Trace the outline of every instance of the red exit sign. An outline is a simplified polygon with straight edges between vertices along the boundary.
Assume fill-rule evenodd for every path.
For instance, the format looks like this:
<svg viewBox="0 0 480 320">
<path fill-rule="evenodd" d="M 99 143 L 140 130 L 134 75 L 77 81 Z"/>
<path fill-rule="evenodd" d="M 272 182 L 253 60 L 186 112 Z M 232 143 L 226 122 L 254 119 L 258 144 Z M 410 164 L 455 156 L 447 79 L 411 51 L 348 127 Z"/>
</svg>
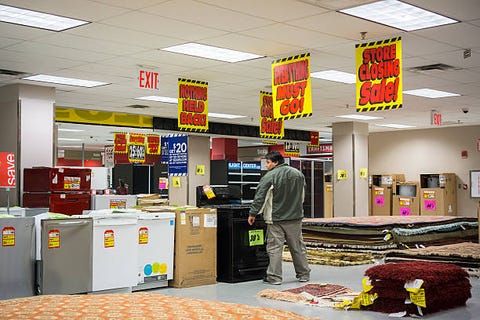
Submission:
<svg viewBox="0 0 480 320">
<path fill-rule="evenodd" d="M 158 72 L 149 71 L 145 70 L 140 70 L 138 79 L 139 81 L 139 86 L 140 88 L 153 89 L 158 89 L 158 81 L 159 83 L 158 76 Z"/>
</svg>

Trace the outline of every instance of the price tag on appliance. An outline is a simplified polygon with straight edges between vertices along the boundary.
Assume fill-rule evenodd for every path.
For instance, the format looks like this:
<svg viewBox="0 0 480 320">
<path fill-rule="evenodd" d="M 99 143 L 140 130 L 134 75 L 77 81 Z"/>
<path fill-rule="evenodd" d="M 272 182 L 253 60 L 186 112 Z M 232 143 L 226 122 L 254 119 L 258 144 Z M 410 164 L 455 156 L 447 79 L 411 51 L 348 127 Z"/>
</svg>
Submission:
<svg viewBox="0 0 480 320">
<path fill-rule="evenodd" d="M 149 236 L 148 232 L 149 232 L 147 227 L 141 227 L 140 229 L 139 227 L 138 239 L 138 243 L 141 244 L 148 244 Z"/>
<path fill-rule="evenodd" d="M 127 200 L 125 199 L 111 199 L 110 202 L 110 209 L 126 209 L 127 205 L 126 204 Z"/>
<path fill-rule="evenodd" d="M 56 248 L 60 248 L 60 231 L 57 229 L 53 229 L 48 231 L 48 248 L 51 249 Z"/>
<path fill-rule="evenodd" d="M 80 177 L 66 177 L 68 176 L 64 177 L 64 189 L 67 190 L 78 190 L 80 189 L 80 185 L 81 179 Z"/>
<path fill-rule="evenodd" d="M 106 230 L 104 233 L 104 248 L 109 248 L 114 247 L 115 243 L 114 235 L 114 231 L 112 230 Z"/>
<path fill-rule="evenodd" d="M 11 226 L 7 226 L 2 229 L 2 247 L 11 246 L 15 246 L 15 228 Z"/>
<path fill-rule="evenodd" d="M 264 244 L 264 230 L 262 229 L 257 229 L 253 230 L 249 230 L 249 246 L 253 246 L 262 245 Z"/>
</svg>

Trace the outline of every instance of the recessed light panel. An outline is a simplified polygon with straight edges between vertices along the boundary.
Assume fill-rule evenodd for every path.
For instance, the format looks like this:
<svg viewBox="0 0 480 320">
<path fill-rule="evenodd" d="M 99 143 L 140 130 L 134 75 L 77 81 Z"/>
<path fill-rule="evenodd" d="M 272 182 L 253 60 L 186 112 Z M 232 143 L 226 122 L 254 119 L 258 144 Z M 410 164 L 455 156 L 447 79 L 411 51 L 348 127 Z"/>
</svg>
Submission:
<svg viewBox="0 0 480 320">
<path fill-rule="evenodd" d="M 108 85 L 109 83 L 94 81 L 71 78 L 60 77 L 40 74 L 41 75 L 37 75 L 21 78 L 27 80 L 58 84 L 74 86 L 86 87 L 90 88 L 99 86 Z"/>
<path fill-rule="evenodd" d="M 413 128 L 416 127 L 411 125 L 395 124 L 377 124 L 377 126 L 384 127 L 399 129 Z"/>
<path fill-rule="evenodd" d="M 142 97 L 135 98 L 135 99 L 139 100 L 143 100 L 161 102 L 174 104 L 178 104 L 178 99 L 176 98 L 161 96 L 146 96 Z"/>
<path fill-rule="evenodd" d="M 453 93 L 436 90 L 432 89 L 424 88 L 423 89 L 419 89 L 403 91 L 404 94 L 414 95 L 417 96 L 431 98 L 438 98 L 449 97 L 460 96 L 460 94 Z"/>
<path fill-rule="evenodd" d="M 383 117 L 368 116 L 359 114 L 349 114 L 351 115 L 346 115 L 336 116 L 336 117 L 349 119 L 362 120 L 372 120 L 383 119 Z"/>
<path fill-rule="evenodd" d="M 227 114 L 217 113 L 213 113 L 209 112 L 208 115 L 209 117 L 216 118 L 232 119 L 243 118 L 247 116 L 239 115 Z"/>
<path fill-rule="evenodd" d="M 162 49 L 162 50 L 170 52 L 177 53 L 194 56 L 216 60 L 228 62 L 237 62 L 254 59 L 262 57 L 262 56 L 254 54 L 248 53 L 227 49 L 195 43 L 187 43 L 185 44 L 169 47 Z"/>
<path fill-rule="evenodd" d="M 4 5 L 0 5 L 0 21 L 33 27 L 55 31 L 61 31 L 79 26 L 90 23 L 91 22 L 49 14 Z"/>
<path fill-rule="evenodd" d="M 371 3 L 347 9 L 340 10 L 340 12 L 396 28 L 406 31 L 411 31 L 455 23 L 458 21 L 420 8 L 397 0 L 386 0 Z"/>
</svg>

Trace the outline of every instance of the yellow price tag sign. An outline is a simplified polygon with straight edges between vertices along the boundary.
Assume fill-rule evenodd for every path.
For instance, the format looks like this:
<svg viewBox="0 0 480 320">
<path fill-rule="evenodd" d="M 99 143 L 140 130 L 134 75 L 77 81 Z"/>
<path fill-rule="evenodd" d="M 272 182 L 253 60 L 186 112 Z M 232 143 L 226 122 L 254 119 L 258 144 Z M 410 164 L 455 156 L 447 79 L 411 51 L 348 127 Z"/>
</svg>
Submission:
<svg viewBox="0 0 480 320">
<path fill-rule="evenodd" d="M 205 165 L 197 165 L 196 168 L 196 175 L 205 175 Z"/>
<path fill-rule="evenodd" d="M 263 245 L 264 243 L 264 230 L 262 229 L 256 229 L 252 230 L 249 230 L 248 237 L 249 235 L 249 246 L 254 246 Z"/>
<path fill-rule="evenodd" d="M 425 289 L 421 288 L 423 289 L 418 290 L 418 292 L 410 292 L 410 300 L 416 305 L 426 308 L 426 304 Z"/>
<path fill-rule="evenodd" d="M 345 170 L 337 170 L 337 180 L 347 180 L 347 171 Z"/>
<path fill-rule="evenodd" d="M 180 178 L 178 177 L 174 177 L 172 180 L 173 187 L 178 188 L 182 187 L 181 186 Z"/>
<path fill-rule="evenodd" d="M 368 175 L 368 169 L 366 168 L 361 168 L 360 171 L 360 178 L 365 179 L 367 179 Z"/>
</svg>

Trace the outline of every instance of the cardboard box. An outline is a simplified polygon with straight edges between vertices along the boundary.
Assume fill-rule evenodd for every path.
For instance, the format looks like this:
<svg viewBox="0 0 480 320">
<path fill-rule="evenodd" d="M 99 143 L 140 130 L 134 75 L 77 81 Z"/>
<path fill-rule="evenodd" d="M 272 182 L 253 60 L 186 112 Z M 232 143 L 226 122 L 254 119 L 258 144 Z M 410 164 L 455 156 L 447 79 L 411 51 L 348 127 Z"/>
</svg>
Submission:
<svg viewBox="0 0 480 320">
<path fill-rule="evenodd" d="M 212 284 L 216 284 L 217 270 L 217 213 L 216 209 L 206 208 L 196 209 L 179 209 L 175 210 L 176 217 L 175 222 L 174 268 L 173 279 L 169 281 L 169 286 L 178 288 L 189 287 Z"/>
<path fill-rule="evenodd" d="M 380 175 L 372 175 L 371 200 L 371 215 L 378 216 L 388 216 L 392 215 L 392 198 L 394 193 L 393 188 L 397 182 L 401 182 L 405 181 L 404 174 L 384 174 Z"/>
<path fill-rule="evenodd" d="M 453 173 L 443 173 L 441 174 L 420 174 L 420 181 L 421 186 L 420 193 L 420 211 L 421 215 L 438 216 L 454 216 L 457 214 L 456 193 L 456 175 Z"/>
<path fill-rule="evenodd" d="M 417 182 L 397 182 L 393 190 L 394 194 L 392 200 L 392 215 L 408 216 L 415 215 L 420 215 L 419 197 L 420 189 L 420 184 Z"/>
</svg>

